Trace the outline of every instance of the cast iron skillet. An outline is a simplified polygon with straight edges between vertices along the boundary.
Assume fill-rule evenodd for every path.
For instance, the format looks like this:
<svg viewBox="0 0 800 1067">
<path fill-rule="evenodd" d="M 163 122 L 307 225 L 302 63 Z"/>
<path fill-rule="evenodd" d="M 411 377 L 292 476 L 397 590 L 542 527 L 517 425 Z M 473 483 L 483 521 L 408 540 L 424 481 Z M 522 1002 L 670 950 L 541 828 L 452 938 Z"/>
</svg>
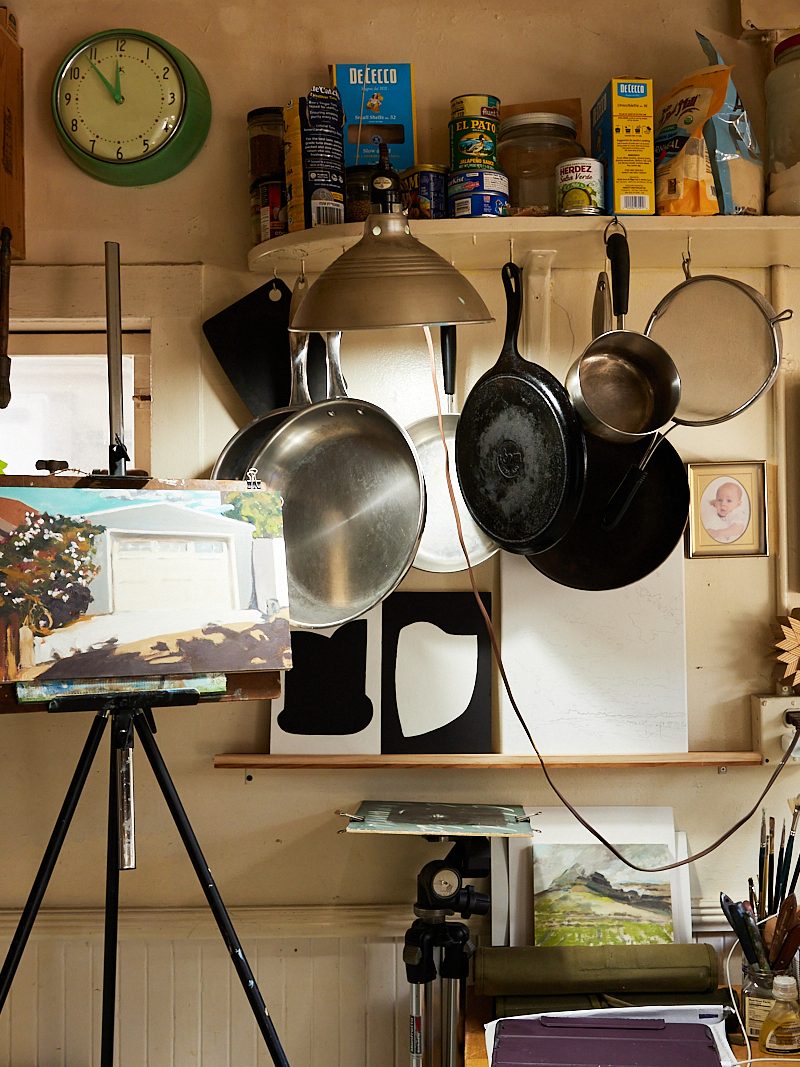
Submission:
<svg viewBox="0 0 800 1067">
<path fill-rule="evenodd" d="M 586 442 L 581 423 L 570 402 L 566 389 L 544 368 L 521 357 L 516 344 L 522 309 L 522 270 L 510 261 L 501 269 L 507 302 L 507 324 L 503 346 L 496 364 L 478 380 L 466 400 L 456 431 L 456 466 L 462 494 L 473 520 L 504 550 L 527 555 L 551 550 L 570 529 L 581 501 L 586 467 Z"/>
<path fill-rule="evenodd" d="M 609 495 L 630 467 L 630 445 L 612 442 L 589 434 L 587 438 L 588 458 L 585 492 L 573 525 L 557 545 L 548 551 L 529 556 L 529 562 L 543 574 L 562 585 L 583 590 L 606 590 L 622 587 L 644 578 L 666 560 L 681 538 L 689 513 L 689 488 L 683 462 L 672 445 L 664 440 L 654 452 L 648 466 L 648 474 L 618 524 L 611 529 L 604 528 L 602 517 L 608 506 Z"/>
</svg>

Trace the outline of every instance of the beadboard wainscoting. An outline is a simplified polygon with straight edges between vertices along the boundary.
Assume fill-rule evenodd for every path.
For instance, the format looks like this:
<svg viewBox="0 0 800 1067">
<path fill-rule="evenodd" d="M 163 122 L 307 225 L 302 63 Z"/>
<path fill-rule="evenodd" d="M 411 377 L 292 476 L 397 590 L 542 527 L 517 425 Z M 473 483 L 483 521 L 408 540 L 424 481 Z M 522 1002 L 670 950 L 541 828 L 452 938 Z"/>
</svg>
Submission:
<svg viewBox="0 0 800 1067">
<path fill-rule="evenodd" d="M 290 1062 L 298 1067 L 407 1067 L 408 988 L 402 958 L 403 934 L 413 918 L 410 909 L 388 906 L 320 908 L 233 908 L 230 912 Z M 265 1067 L 271 1064 L 226 951 L 207 909 L 125 909 L 119 915 L 117 1062 L 121 1067 Z M 44 910 L 39 917 L 0 1020 L 0 1067 L 95 1067 L 99 1062 L 102 970 L 102 912 L 98 910 Z M 701 900 L 693 909 L 695 937 L 720 949 L 730 946 L 718 905 Z M 0 947 L 5 953 L 19 915 L 0 910 Z"/>
</svg>

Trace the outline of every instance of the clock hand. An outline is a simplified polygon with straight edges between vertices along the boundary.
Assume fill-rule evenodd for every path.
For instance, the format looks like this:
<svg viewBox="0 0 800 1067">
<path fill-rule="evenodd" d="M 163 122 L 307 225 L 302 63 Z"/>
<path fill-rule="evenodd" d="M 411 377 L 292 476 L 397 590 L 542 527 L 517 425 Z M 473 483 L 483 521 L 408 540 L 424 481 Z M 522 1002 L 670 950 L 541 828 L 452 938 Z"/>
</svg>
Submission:
<svg viewBox="0 0 800 1067">
<path fill-rule="evenodd" d="M 99 77 L 102 82 L 114 99 L 116 100 L 116 92 L 115 88 L 102 72 L 91 59 L 88 59 L 89 64 Z"/>
<path fill-rule="evenodd" d="M 115 80 L 113 93 L 114 99 L 117 104 L 121 104 L 124 99 L 121 92 L 120 67 L 117 60 L 115 70 Z"/>
</svg>

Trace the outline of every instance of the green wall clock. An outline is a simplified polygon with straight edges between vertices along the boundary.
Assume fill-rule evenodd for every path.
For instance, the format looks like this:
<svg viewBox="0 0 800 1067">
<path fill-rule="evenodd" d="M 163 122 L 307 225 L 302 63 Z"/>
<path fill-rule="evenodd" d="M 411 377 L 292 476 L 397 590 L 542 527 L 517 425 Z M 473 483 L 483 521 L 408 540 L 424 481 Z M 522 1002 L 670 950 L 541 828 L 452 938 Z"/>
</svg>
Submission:
<svg viewBox="0 0 800 1067">
<path fill-rule="evenodd" d="M 74 45 L 60 65 L 52 88 L 52 110 L 61 145 L 73 162 L 95 179 L 120 186 L 138 186 L 164 181 L 181 171 L 196 155 L 206 139 L 211 119 L 210 95 L 202 75 L 188 57 L 168 42 L 145 31 L 113 28 L 96 34 Z"/>
</svg>

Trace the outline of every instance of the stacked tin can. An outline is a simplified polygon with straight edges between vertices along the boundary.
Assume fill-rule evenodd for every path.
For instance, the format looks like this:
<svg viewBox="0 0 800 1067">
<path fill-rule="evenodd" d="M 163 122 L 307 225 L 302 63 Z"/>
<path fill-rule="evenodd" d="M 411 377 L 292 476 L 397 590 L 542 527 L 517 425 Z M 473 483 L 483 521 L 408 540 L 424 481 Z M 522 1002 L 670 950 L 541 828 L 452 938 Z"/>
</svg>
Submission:
<svg viewBox="0 0 800 1067">
<path fill-rule="evenodd" d="M 450 144 L 450 169 L 447 194 L 448 216 L 453 218 L 502 216 L 508 214 L 508 180 L 497 166 L 497 136 L 500 101 L 496 96 L 477 94 L 465 94 L 451 99 Z"/>
</svg>

